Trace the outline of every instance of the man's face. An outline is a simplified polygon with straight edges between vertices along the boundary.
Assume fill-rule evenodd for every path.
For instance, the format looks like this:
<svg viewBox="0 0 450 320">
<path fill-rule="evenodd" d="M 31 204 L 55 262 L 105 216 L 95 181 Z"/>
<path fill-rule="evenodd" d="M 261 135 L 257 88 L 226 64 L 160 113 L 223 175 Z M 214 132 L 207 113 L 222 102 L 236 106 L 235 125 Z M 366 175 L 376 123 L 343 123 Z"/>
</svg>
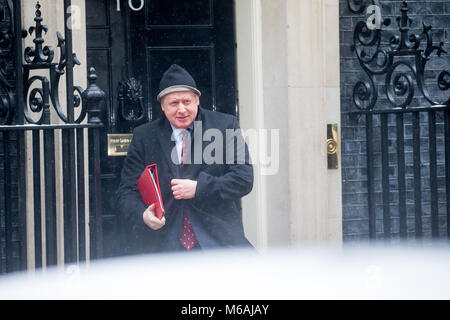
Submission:
<svg viewBox="0 0 450 320">
<path fill-rule="evenodd" d="M 175 92 L 165 95 L 161 101 L 161 106 L 164 113 L 167 118 L 173 126 L 179 129 L 185 129 L 189 127 L 194 121 L 198 113 L 199 97 L 192 92 Z"/>
</svg>

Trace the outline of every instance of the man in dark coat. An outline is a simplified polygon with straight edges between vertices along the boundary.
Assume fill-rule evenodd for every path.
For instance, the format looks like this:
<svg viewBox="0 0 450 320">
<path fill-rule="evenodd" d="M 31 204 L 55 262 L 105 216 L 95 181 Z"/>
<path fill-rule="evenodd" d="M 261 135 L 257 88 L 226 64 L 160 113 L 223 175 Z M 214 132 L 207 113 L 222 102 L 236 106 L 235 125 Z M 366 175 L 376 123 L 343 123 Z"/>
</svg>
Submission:
<svg viewBox="0 0 450 320">
<path fill-rule="evenodd" d="M 247 147 L 240 132 L 236 117 L 222 113 L 202 109 L 199 105 L 200 93 L 192 76 L 183 68 L 174 64 L 164 74 L 161 80 L 158 98 L 164 115 L 161 119 L 139 126 L 135 130 L 122 171 L 120 184 L 117 194 L 117 205 L 128 226 L 128 245 L 135 248 L 132 253 L 179 251 L 186 251 L 194 249 L 212 249 L 230 247 L 251 247 L 244 234 L 240 204 L 240 199 L 251 191 L 253 184 L 253 169 L 250 161 Z M 162 198 L 166 214 L 161 220 L 156 217 L 154 204 L 148 206 L 143 202 L 136 183 L 146 166 L 152 164 L 156 164 Z"/>
</svg>

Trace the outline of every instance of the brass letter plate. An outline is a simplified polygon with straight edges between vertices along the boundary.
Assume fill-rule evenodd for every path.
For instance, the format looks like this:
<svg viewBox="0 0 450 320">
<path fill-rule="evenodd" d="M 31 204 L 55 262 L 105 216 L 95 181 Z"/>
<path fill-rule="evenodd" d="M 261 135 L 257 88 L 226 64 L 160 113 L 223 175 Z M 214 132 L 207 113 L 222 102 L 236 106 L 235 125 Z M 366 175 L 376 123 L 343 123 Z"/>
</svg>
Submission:
<svg viewBox="0 0 450 320">
<path fill-rule="evenodd" d="M 131 142 L 133 135 L 134 134 L 108 134 L 107 136 L 108 148 L 108 156 L 126 156 L 128 151 L 129 146 Z"/>
<path fill-rule="evenodd" d="M 328 165 L 328 169 L 338 169 L 338 125 L 336 124 L 327 124 L 327 151 Z"/>
</svg>

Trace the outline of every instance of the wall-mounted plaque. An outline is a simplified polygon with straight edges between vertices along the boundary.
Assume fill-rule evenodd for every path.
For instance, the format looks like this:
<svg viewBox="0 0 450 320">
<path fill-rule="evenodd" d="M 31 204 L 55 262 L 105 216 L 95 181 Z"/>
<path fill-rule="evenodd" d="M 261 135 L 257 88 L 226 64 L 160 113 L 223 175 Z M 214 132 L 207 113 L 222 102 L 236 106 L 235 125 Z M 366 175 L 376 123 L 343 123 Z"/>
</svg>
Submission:
<svg viewBox="0 0 450 320">
<path fill-rule="evenodd" d="M 128 151 L 129 146 L 131 142 L 133 135 L 134 134 L 109 134 L 107 135 L 108 147 L 108 156 L 126 156 Z"/>
</svg>

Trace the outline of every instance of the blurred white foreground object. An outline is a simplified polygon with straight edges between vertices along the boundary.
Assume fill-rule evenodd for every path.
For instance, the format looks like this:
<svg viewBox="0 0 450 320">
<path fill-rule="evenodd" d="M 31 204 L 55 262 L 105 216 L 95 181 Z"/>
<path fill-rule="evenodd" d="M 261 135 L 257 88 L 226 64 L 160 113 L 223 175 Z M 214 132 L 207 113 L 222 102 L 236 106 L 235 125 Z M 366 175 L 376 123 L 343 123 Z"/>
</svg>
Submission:
<svg viewBox="0 0 450 320">
<path fill-rule="evenodd" d="M 212 251 L 165 255 L 152 255 L 107 259 L 80 266 L 72 265 L 33 272 L 12 274 L 0 277 L 0 299 L 190 299 L 204 299 L 208 300 L 225 299 L 281 299 L 285 300 L 296 299 L 450 299 L 450 256 L 449 245 L 432 243 L 419 246 L 355 246 L 347 245 L 342 248 L 305 247 L 270 251 L 262 254 L 238 250 Z M 181 287 L 190 289 L 182 292 Z"/>
</svg>

